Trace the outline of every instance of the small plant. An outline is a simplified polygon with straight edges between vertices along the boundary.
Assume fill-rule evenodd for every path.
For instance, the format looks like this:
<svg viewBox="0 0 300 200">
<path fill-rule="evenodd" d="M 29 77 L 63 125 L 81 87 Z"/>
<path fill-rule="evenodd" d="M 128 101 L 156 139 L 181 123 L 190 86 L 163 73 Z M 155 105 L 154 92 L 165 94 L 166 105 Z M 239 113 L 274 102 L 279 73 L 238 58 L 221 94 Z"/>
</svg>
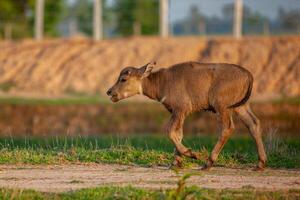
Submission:
<svg viewBox="0 0 300 200">
<path fill-rule="evenodd" d="M 68 183 L 74 184 L 85 183 L 83 181 L 77 180 L 73 180 Z"/>
<path fill-rule="evenodd" d="M 282 155 L 286 154 L 288 150 L 288 146 L 284 141 L 282 138 L 280 138 L 278 134 L 277 135 L 278 129 L 272 128 L 268 130 L 265 139 L 266 150 L 267 154 L 278 154 Z"/>
<path fill-rule="evenodd" d="M 270 129 L 265 139 L 266 148 L 266 152 L 268 156 L 268 160 L 267 162 L 270 167 L 272 165 L 277 167 L 294 168 L 299 168 L 300 161 L 299 152 L 299 147 L 297 144 L 297 140 L 293 140 L 285 138 L 280 137 L 277 133 L 277 129 Z M 276 163 L 276 165 L 273 164 Z"/>
<path fill-rule="evenodd" d="M 15 84 L 13 82 L 9 81 L 1 83 L 0 84 L 0 90 L 4 92 L 8 92 L 12 89 L 11 88 L 15 87 Z"/>
<path fill-rule="evenodd" d="M 187 173 L 180 178 L 177 183 L 177 188 L 169 191 L 169 192 L 166 199 L 171 200 L 181 200 L 190 199 L 194 199 L 201 196 L 201 191 L 200 193 L 198 188 L 197 190 L 195 186 L 188 187 L 186 181 L 192 176 L 198 175 L 197 176 L 202 175 L 199 173 Z"/>
</svg>

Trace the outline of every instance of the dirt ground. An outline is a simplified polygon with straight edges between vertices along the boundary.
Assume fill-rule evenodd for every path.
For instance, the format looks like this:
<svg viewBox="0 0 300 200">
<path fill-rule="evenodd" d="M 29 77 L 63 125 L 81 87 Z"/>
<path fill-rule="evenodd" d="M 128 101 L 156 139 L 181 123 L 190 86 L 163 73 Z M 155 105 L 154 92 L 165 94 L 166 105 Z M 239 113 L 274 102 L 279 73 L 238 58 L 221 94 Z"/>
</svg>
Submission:
<svg viewBox="0 0 300 200">
<path fill-rule="evenodd" d="M 157 167 L 149 168 L 111 164 L 91 164 L 87 165 L 21 165 L 0 165 L 0 187 L 19 188 L 31 189 L 48 192 L 62 192 L 84 188 L 101 186 L 106 185 L 122 186 L 129 185 L 145 188 L 157 189 L 164 188 L 171 188 L 175 187 L 179 177 L 185 173 L 199 173 L 200 175 L 193 176 L 187 181 L 189 185 L 195 185 L 206 188 L 216 188 L 220 189 L 229 188 L 252 188 L 268 190 L 277 190 L 300 189 L 300 170 L 281 170 L 267 169 L 263 172 L 255 172 L 250 169 L 239 169 L 215 167 L 210 172 L 201 172 L 198 168 L 187 169 L 177 174 L 173 171 L 165 167 Z"/>
</svg>

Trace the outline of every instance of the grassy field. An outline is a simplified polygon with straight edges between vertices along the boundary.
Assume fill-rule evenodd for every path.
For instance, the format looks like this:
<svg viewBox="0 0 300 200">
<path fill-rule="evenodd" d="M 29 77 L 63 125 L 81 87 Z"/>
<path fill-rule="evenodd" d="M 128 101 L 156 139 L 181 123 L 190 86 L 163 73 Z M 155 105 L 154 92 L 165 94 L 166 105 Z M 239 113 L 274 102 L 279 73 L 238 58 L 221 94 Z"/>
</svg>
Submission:
<svg viewBox="0 0 300 200">
<path fill-rule="evenodd" d="M 84 163 L 103 163 L 134 164 L 145 166 L 165 166 L 170 164 L 173 158 L 173 146 L 166 136 L 152 135 L 135 135 L 131 136 L 112 136 L 60 138 L 59 137 L 51 138 L 0 138 L 0 164 L 15 164 L 19 163 L 32 164 L 52 164 L 75 163 L 81 162 Z M 300 168 L 300 142 L 298 139 L 288 138 L 283 139 L 273 136 L 269 136 L 265 138 L 265 144 L 268 157 L 268 167 L 275 168 Z M 220 155 L 216 165 L 228 167 L 245 167 L 254 166 L 257 161 L 256 146 L 251 137 L 246 135 L 244 136 L 236 136 L 231 138 Z M 217 138 L 210 136 L 189 136 L 184 139 L 184 144 L 197 151 L 201 152 L 203 159 L 195 161 L 196 160 L 186 159 L 186 167 L 196 164 L 204 164 L 206 158 L 216 142 Z"/>
</svg>

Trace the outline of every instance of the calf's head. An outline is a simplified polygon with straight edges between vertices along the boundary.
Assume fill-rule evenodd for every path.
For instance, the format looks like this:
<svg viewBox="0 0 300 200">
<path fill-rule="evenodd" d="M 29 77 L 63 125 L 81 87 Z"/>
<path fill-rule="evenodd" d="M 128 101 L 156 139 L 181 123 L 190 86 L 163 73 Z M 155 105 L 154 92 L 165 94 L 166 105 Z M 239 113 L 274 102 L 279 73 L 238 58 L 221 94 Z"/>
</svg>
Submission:
<svg viewBox="0 0 300 200">
<path fill-rule="evenodd" d="M 139 68 L 135 67 L 127 67 L 122 70 L 115 84 L 107 91 L 107 95 L 111 97 L 111 101 L 116 102 L 123 99 L 130 97 L 137 94 L 140 94 L 142 90 L 142 79 L 148 77 L 151 73 L 152 70 L 156 63 L 152 62 L 145 65 Z"/>
</svg>

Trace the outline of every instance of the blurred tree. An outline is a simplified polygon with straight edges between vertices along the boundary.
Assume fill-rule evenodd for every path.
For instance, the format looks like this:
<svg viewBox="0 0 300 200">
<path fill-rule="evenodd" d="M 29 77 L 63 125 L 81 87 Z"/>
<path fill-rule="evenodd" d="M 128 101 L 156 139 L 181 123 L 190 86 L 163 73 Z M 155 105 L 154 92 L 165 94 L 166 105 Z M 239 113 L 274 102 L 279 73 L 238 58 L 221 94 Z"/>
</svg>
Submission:
<svg viewBox="0 0 300 200">
<path fill-rule="evenodd" d="M 174 28 L 174 32 L 176 33 L 181 32 L 187 34 L 205 34 L 206 30 L 206 18 L 203 13 L 199 10 L 197 6 L 193 5 L 190 8 L 190 14 L 183 20 L 179 22 L 175 23 Z"/>
<path fill-rule="evenodd" d="M 115 0 L 113 7 L 114 12 L 115 10 L 116 18 L 116 30 L 119 34 L 127 36 L 128 35 L 132 35 L 134 28 L 135 24 L 139 24 L 141 28 L 141 34 L 157 34 L 159 30 L 159 0 Z"/>
<path fill-rule="evenodd" d="M 191 6 L 190 15 L 190 19 L 188 25 L 190 26 L 189 28 L 191 32 L 195 34 L 199 32 L 199 27 L 200 23 L 205 22 L 205 18 L 204 14 L 202 14 L 199 10 L 197 6 Z"/>
<path fill-rule="evenodd" d="M 26 12 L 28 5 L 28 1 L 24 0 L 1 0 L 0 3 L 0 27 L 1 33 L 5 32 L 5 28 L 9 25 L 12 29 L 12 33 L 13 37 L 17 37 L 28 36 L 30 32 L 29 28 L 28 27 L 27 12 Z"/>
<path fill-rule="evenodd" d="M 281 26 L 289 31 L 293 31 L 300 32 L 300 14 L 299 10 L 295 10 L 285 11 L 281 6 L 278 11 L 278 19 L 280 22 Z"/>
<path fill-rule="evenodd" d="M 70 9 L 71 11 L 64 16 L 66 18 L 67 24 L 74 22 L 75 22 L 77 31 L 81 34 L 87 35 L 90 36 L 93 34 L 93 0 L 76 0 Z M 110 9 L 106 7 L 107 2 L 106 0 L 102 0 L 103 27 L 104 26 L 106 26 L 111 17 L 111 11 Z"/>
<path fill-rule="evenodd" d="M 50 0 L 45 0 L 44 22 L 44 32 L 46 36 L 56 36 L 58 35 L 58 31 L 57 27 L 62 15 L 63 9 L 64 9 L 66 5 L 66 1 L 64 0 L 54 0 L 56 1 Z M 29 11 L 30 15 L 28 15 L 30 23 L 31 31 L 33 31 L 34 21 L 34 12 L 36 4 L 35 5 L 36 0 L 26 0 L 29 1 L 29 9 L 26 11 Z"/>
<path fill-rule="evenodd" d="M 12 33 L 14 38 L 28 37 L 33 35 L 34 15 L 35 4 L 35 0 L 0 0 L 0 28 L 2 28 L 8 23 L 12 25 L 13 33 Z M 45 34 L 48 36 L 57 36 L 57 25 L 58 23 L 65 4 L 65 0 L 45 0 L 45 14 L 44 18 L 45 30 Z"/>
<path fill-rule="evenodd" d="M 253 12 L 253 10 L 249 7 L 246 5 L 244 5 L 243 8 L 243 20 L 245 20 L 247 22 L 254 24 L 258 23 L 260 21 L 264 18 L 259 12 Z M 227 4 L 222 8 L 222 12 L 224 19 L 232 21 L 234 13 L 234 4 L 232 3 L 228 4 Z"/>
<path fill-rule="evenodd" d="M 1 0 L 0 3 L 0 17 L 1 21 L 5 21 L 3 20 L 9 21 L 13 21 L 16 17 L 17 16 L 21 17 L 25 17 L 26 12 L 26 9 L 28 2 L 24 0 Z"/>
<path fill-rule="evenodd" d="M 263 31 L 266 22 L 268 22 L 268 18 L 264 16 L 260 13 L 257 11 L 254 12 L 251 8 L 244 4 L 243 9 L 243 31 L 247 33 L 251 32 L 253 33 L 264 32 L 264 29 Z M 228 4 L 226 4 L 222 9 L 222 11 L 223 17 L 225 21 L 230 21 L 230 23 L 233 19 L 234 13 L 234 4 L 232 3 Z"/>
<path fill-rule="evenodd" d="M 174 22 L 173 30 L 173 34 L 177 35 L 188 34 L 200 34 L 204 35 L 209 34 L 227 34 L 232 31 L 231 30 L 230 26 L 232 25 L 232 18 L 230 22 L 229 22 L 223 18 L 221 18 L 217 16 L 206 16 L 196 5 L 192 5 L 190 8 L 190 14 L 185 18 L 175 23 Z"/>
<path fill-rule="evenodd" d="M 75 20 L 79 30 L 77 31 L 79 31 L 90 36 L 91 34 L 92 36 L 92 30 L 93 10 L 93 1 L 91 0 L 77 0 L 72 6 L 70 10 L 71 10 L 68 16 L 66 17 L 70 20 Z"/>
</svg>

